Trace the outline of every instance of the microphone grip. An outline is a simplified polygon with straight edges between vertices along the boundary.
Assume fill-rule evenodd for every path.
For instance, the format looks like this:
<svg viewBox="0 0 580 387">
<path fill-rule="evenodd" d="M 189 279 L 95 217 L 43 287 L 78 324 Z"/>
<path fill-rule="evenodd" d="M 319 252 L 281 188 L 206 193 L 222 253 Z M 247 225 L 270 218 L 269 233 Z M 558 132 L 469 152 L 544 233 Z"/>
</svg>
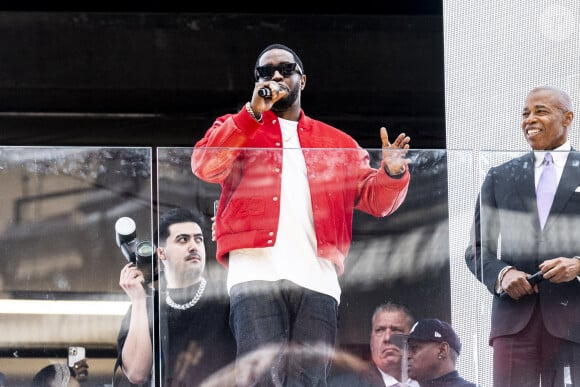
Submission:
<svg viewBox="0 0 580 387">
<path fill-rule="evenodd" d="M 529 285 L 533 286 L 544 280 L 544 278 L 541 271 L 539 271 L 535 273 L 527 276 L 527 281 L 531 284 Z M 500 298 L 502 298 L 509 297 L 505 291 L 504 293 L 500 294 Z"/>
<path fill-rule="evenodd" d="M 266 87 L 263 87 L 258 90 L 258 95 L 263 98 L 270 98 L 272 97 L 272 93 L 270 88 Z"/>
<path fill-rule="evenodd" d="M 527 279 L 531 286 L 533 286 L 538 283 L 544 280 L 544 278 L 541 271 L 539 271 L 531 275 L 530 274 L 527 278 Z"/>
</svg>

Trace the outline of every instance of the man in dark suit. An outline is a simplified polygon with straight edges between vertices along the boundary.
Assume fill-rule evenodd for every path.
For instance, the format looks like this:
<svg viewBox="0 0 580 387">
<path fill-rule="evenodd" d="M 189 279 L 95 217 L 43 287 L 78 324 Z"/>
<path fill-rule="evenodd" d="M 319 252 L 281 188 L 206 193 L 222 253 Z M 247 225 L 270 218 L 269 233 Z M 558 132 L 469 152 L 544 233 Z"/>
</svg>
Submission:
<svg viewBox="0 0 580 387">
<path fill-rule="evenodd" d="M 568 130 L 573 120 L 573 105 L 568 94 L 555 86 L 539 86 L 528 92 L 523 110 L 521 128 L 532 152 L 490 169 L 484 181 L 476 207 L 471 243 L 464 256 L 468 267 L 493 295 L 491 331 L 489 341 L 493 349 L 494 386 L 509 387 L 538 386 L 541 378 L 542 386 L 563 386 L 565 377 L 580 387 L 580 281 L 577 277 L 580 273 L 580 154 L 571 148 L 568 138 Z M 548 199 L 546 224 L 538 215 L 543 211 L 536 206 L 542 201 L 544 172 L 551 163 L 554 167 L 551 191 L 556 191 L 552 200 Z M 538 283 L 527 278 L 537 272 L 540 274 Z M 544 160 L 548 152 L 553 162 Z"/>
</svg>

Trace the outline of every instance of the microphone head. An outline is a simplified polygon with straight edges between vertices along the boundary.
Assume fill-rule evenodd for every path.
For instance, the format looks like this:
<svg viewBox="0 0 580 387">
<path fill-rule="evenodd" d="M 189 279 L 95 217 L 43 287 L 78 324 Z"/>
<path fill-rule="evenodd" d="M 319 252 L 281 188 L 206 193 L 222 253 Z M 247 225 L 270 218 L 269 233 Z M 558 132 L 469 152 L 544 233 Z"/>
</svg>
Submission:
<svg viewBox="0 0 580 387">
<path fill-rule="evenodd" d="M 263 98 L 266 98 L 271 97 L 272 93 L 270 88 L 265 87 L 258 89 L 258 95 Z"/>
</svg>

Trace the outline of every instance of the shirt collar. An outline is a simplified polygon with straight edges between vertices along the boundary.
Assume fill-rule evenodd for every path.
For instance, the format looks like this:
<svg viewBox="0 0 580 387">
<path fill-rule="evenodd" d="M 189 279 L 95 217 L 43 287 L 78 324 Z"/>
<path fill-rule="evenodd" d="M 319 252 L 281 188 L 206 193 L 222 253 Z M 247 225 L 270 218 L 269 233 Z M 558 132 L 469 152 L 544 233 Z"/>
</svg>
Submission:
<svg viewBox="0 0 580 387">
<path fill-rule="evenodd" d="M 381 370 L 381 369 L 377 367 L 384 381 L 386 386 L 391 386 L 399 382 L 397 379 Z"/>
<path fill-rule="evenodd" d="M 389 374 L 386 373 L 379 368 L 377 367 L 382 377 L 385 384 L 385 386 L 392 386 L 398 384 L 396 383 L 401 383 L 395 378 Z M 408 379 L 406 384 L 410 387 L 419 387 L 419 385 L 416 381 L 412 379 Z"/>
<path fill-rule="evenodd" d="M 569 141 L 566 141 L 565 143 L 551 151 L 550 152 L 552 156 L 553 161 L 556 167 L 563 168 L 567 160 L 568 154 L 571 149 L 571 145 Z M 534 151 L 535 162 L 534 164 L 536 168 L 541 167 L 544 159 L 544 157 L 547 151 Z"/>
</svg>

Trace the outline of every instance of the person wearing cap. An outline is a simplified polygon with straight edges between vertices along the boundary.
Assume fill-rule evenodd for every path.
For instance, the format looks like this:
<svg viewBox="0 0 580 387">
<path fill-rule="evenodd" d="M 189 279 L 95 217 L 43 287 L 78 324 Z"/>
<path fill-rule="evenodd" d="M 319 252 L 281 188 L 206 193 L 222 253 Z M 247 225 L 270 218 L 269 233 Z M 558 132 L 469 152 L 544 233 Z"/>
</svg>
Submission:
<svg viewBox="0 0 580 387">
<path fill-rule="evenodd" d="M 254 69 L 254 83 L 251 99 L 236 112 L 218 117 L 202 138 L 195 143 L 191 159 L 192 173 L 203 181 L 220 184 L 221 192 L 217 210 L 215 231 L 218 261 L 228 268 L 227 284 L 231 308 L 230 322 L 237 341 L 238 358 L 265 345 L 275 343 L 280 345 L 281 353 L 288 344 L 334 346 L 336 341 L 338 312 L 341 291 L 338 277 L 344 272 L 344 261 L 351 245 L 353 213 L 355 208 L 376 217 L 388 216 L 398 209 L 406 197 L 410 179 L 407 155 L 410 139 L 402 132 L 390 143 L 385 126 L 379 129 L 382 146 L 382 158 L 380 168 L 370 166 L 370 155 L 351 136 L 336 128 L 306 115 L 301 107 L 301 95 L 306 86 L 307 75 L 301 59 L 291 48 L 277 43 L 268 46 L 258 54 Z M 273 370 L 275 382 L 287 385 L 325 386 L 331 364 L 329 356 L 321 361 L 283 360 L 279 363 L 291 366 Z"/>
<path fill-rule="evenodd" d="M 407 337 L 409 353 L 408 358 L 408 376 L 418 381 L 421 387 L 429 386 L 450 387 L 476 387 L 474 383 L 468 381 L 461 377 L 456 369 L 456 362 L 461 350 L 461 342 L 451 325 L 444 321 L 437 319 L 424 319 L 416 322 Z"/>
</svg>

